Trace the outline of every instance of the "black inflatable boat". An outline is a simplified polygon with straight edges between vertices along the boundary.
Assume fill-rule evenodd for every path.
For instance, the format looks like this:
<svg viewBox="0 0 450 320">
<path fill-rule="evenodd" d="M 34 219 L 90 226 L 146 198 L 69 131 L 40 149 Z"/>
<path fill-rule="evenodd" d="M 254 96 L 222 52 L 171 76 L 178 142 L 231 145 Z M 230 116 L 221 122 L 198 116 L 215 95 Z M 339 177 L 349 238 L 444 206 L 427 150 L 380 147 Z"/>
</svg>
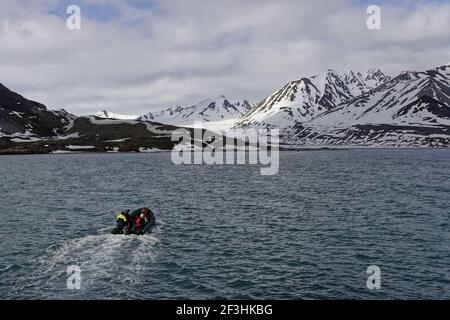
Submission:
<svg viewBox="0 0 450 320">
<path fill-rule="evenodd" d="M 126 227 L 123 231 L 119 231 L 116 226 L 112 231 L 111 234 L 135 234 L 142 235 L 150 231 L 152 227 L 156 224 L 156 221 L 154 212 L 150 209 L 146 207 L 141 208 L 137 209 L 130 213 L 130 215 L 132 219 L 133 220 L 141 214 L 142 209 L 147 209 L 148 214 L 146 218 L 146 222 L 142 227 L 140 230 L 136 230 L 135 226 L 133 225 L 130 227 Z"/>
</svg>

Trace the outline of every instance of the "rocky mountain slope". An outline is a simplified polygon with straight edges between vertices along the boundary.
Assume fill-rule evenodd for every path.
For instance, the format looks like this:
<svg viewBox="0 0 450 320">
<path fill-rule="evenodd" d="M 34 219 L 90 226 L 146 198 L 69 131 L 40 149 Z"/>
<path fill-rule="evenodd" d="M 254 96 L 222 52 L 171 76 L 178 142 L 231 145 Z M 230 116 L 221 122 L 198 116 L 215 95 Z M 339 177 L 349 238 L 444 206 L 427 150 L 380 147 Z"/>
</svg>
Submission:
<svg viewBox="0 0 450 320">
<path fill-rule="evenodd" d="M 390 78 L 377 69 L 371 69 L 364 75 L 352 71 L 341 73 L 332 70 L 328 70 L 324 73 L 307 78 L 303 78 L 288 83 L 282 88 L 263 100 L 258 106 L 253 109 L 234 124 L 234 128 L 277 128 L 283 130 L 288 130 L 298 123 L 302 123 L 310 120 L 319 115 L 355 98 L 356 97 L 373 89 Z"/>
<path fill-rule="evenodd" d="M 11 91 L 0 84 L 0 154 L 58 153 L 75 152 L 108 152 L 129 151 L 142 152 L 164 150 L 171 150 L 175 143 L 171 141 L 172 132 L 179 127 L 146 121 L 107 119 L 93 116 L 83 117 L 76 117 L 63 109 L 53 111 L 49 110 L 42 104 L 26 99 L 20 95 Z"/>
<path fill-rule="evenodd" d="M 228 127 L 241 128 L 277 128 L 281 130 L 281 143 L 290 147 L 446 147 L 450 146 L 450 65 L 423 71 L 406 71 L 392 78 L 375 68 L 364 74 L 352 71 L 340 73 L 331 70 L 319 75 L 290 82 L 253 108 L 249 102 L 231 103 L 223 96 L 203 101 L 193 106 L 169 108 L 158 112 L 149 113 L 136 119 L 116 119 L 122 116 L 103 111 L 96 116 L 76 117 L 64 110 L 49 111 L 44 105 L 25 98 L 0 85 L 0 153 L 35 153 L 89 151 L 140 151 L 171 150 L 175 144 L 171 141 L 171 133 L 180 127 L 193 127 L 197 121 L 203 122 L 204 128 L 212 131 Z"/>
<path fill-rule="evenodd" d="M 43 105 L 37 102 L 29 100 L 0 84 L 0 138 L 9 137 L 19 139 L 35 139 L 39 137 L 44 137 L 53 136 L 63 131 L 63 129 L 70 121 L 71 115 L 63 110 L 53 112 L 49 110 Z"/>
<path fill-rule="evenodd" d="M 363 94 L 324 113 L 307 122 L 297 124 L 293 129 L 295 133 L 287 140 L 292 144 L 325 144 L 339 146 L 359 145 L 364 146 L 445 146 L 450 143 L 450 66 L 444 66 L 422 72 L 412 71 L 403 73 L 372 90 Z"/>
</svg>

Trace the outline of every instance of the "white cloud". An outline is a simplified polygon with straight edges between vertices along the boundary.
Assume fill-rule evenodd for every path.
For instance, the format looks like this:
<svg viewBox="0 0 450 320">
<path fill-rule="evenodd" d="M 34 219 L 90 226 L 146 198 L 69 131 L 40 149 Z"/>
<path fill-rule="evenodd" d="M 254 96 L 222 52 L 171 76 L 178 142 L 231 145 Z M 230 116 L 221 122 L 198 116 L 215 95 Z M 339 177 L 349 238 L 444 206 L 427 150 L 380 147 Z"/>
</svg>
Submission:
<svg viewBox="0 0 450 320">
<path fill-rule="evenodd" d="M 159 0 L 144 10 L 120 0 L 81 0 L 82 18 L 82 31 L 66 30 L 64 17 L 48 13 L 59 5 L 57 1 L 17 1 L 7 0 L 0 3 L 0 82 L 28 97 L 44 103 L 50 108 L 65 107 L 77 114 L 90 113 L 101 107 L 119 113 L 143 113 L 170 105 L 194 103 L 207 97 L 224 94 L 233 99 L 248 98 L 257 101 L 278 89 L 287 81 L 317 73 L 329 68 L 353 68 L 363 71 L 374 65 L 392 74 L 407 69 L 424 69 L 444 64 L 449 60 L 450 44 L 450 4 L 430 1 L 410 6 L 389 3 L 381 6 L 382 30 L 370 32 L 366 27 L 366 7 L 352 0 L 332 1 L 263 1 Z M 106 22 L 96 18 L 98 7 L 109 6 L 119 14 Z"/>
</svg>

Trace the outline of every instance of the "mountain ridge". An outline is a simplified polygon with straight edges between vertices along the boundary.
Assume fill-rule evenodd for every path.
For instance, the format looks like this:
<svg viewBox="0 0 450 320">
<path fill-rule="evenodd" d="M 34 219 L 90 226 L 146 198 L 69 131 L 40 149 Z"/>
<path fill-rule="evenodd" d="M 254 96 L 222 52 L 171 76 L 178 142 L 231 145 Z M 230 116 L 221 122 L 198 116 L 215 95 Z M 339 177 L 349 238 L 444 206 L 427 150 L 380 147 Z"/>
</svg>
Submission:
<svg viewBox="0 0 450 320">
<path fill-rule="evenodd" d="M 306 122 L 296 124 L 293 129 L 293 133 L 287 138 L 287 142 L 294 145 L 327 144 L 331 146 L 385 145 L 390 146 L 402 145 L 417 146 L 433 146 L 437 143 L 442 146 L 449 146 L 450 139 L 450 66 L 443 66 L 424 71 L 411 71 L 403 72 L 374 89 L 355 98 Z M 395 142 L 392 137 L 397 137 Z"/>
<path fill-rule="evenodd" d="M 247 113 L 252 108 L 252 104 L 247 100 L 231 103 L 229 99 L 223 95 L 217 97 L 205 99 L 193 105 L 186 107 L 178 106 L 166 108 L 158 111 L 150 112 L 138 118 L 138 120 L 145 121 L 150 120 L 173 125 L 192 126 L 196 122 L 211 122 L 236 119 Z"/>
<path fill-rule="evenodd" d="M 54 112 L 47 109 L 45 105 L 35 101 L 29 100 L 0 83 L 0 136 L 6 136 L 10 135 L 20 138 L 43 136 L 52 136 L 63 130 L 64 126 L 68 124 L 69 113 L 64 110 L 64 116 L 62 111 L 58 111 Z"/>
<path fill-rule="evenodd" d="M 351 71 L 338 72 L 332 69 L 328 69 L 323 73 L 314 75 L 307 78 L 302 78 L 289 82 L 279 90 L 266 98 L 257 106 L 234 124 L 233 128 L 248 128 L 252 127 L 267 128 L 277 128 L 283 130 L 288 130 L 298 123 L 304 122 L 308 121 L 324 112 L 331 110 L 339 105 L 352 99 L 379 86 L 381 82 L 391 78 L 383 73 L 378 69 L 369 70 L 365 75 Z M 362 81 L 366 78 L 368 82 Z"/>
<path fill-rule="evenodd" d="M 70 143 L 79 145 L 94 144 L 97 151 L 108 150 L 138 151 L 142 148 L 151 148 L 157 137 L 144 127 L 163 128 L 164 134 L 156 145 L 171 148 L 169 133 L 179 127 L 193 127 L 200 121 L 205 129 L 215 131 L 231 128 L 245 129 L 264 128 L 280 128 L 282 144 L 295 148 L 312 147 L 372 147 L 376 146 L 391 147 L 448 147 L 450 143 L 450 64 L 438 67 L 423 71 L 404 71 L 393 77 L 386 75 L 378 68 L 373 68 L 364 73 L 349 70 L 340 72 L 330 69 L 320 74 L 291 81 L 255 105 L 246 100 L 233 103 L 223 95 L 211 99 L 207 99 L 188 107 L 177 106 L 139 116 L 120 115 L 103 110 L 89 117 L 77 117 L 64 110 L 48 110 L 45 105 L 29 100 L 0 84 L 0 151 L 7 149 L 9 153 L 24 152 L 33 144 L 33 152 L 46 152 Z"/>
</svg>

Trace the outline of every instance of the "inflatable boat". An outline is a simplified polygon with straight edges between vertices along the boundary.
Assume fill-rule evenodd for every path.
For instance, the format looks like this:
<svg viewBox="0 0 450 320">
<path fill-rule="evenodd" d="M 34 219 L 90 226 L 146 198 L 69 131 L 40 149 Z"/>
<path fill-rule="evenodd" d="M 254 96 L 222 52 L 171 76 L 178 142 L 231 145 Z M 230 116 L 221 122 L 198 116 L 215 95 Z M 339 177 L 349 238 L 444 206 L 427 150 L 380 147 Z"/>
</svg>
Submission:
<svg viewBox="0 0 450 320">
<path fill-rule="evenodd" d="M 117 229 L 117 226 L 113 229 L 111 233 L 114 234 L 128 234 L 126 235 L 133 234 L 142 235 L 150 231 L 151 229 L 156 223 L 155 215 L 152 210 L 146 207 L 142 208 L 137 209 L 130 213 L 130 215 L 132 219 L 133 220 L 141 214 L 142 209 L 147 209 L 148 215 L 146 218 L 146 223 L 142 226 L 141 230 L 136 230 L 135 226 L 127 227 L 122 231 Z"/>
</svg>

